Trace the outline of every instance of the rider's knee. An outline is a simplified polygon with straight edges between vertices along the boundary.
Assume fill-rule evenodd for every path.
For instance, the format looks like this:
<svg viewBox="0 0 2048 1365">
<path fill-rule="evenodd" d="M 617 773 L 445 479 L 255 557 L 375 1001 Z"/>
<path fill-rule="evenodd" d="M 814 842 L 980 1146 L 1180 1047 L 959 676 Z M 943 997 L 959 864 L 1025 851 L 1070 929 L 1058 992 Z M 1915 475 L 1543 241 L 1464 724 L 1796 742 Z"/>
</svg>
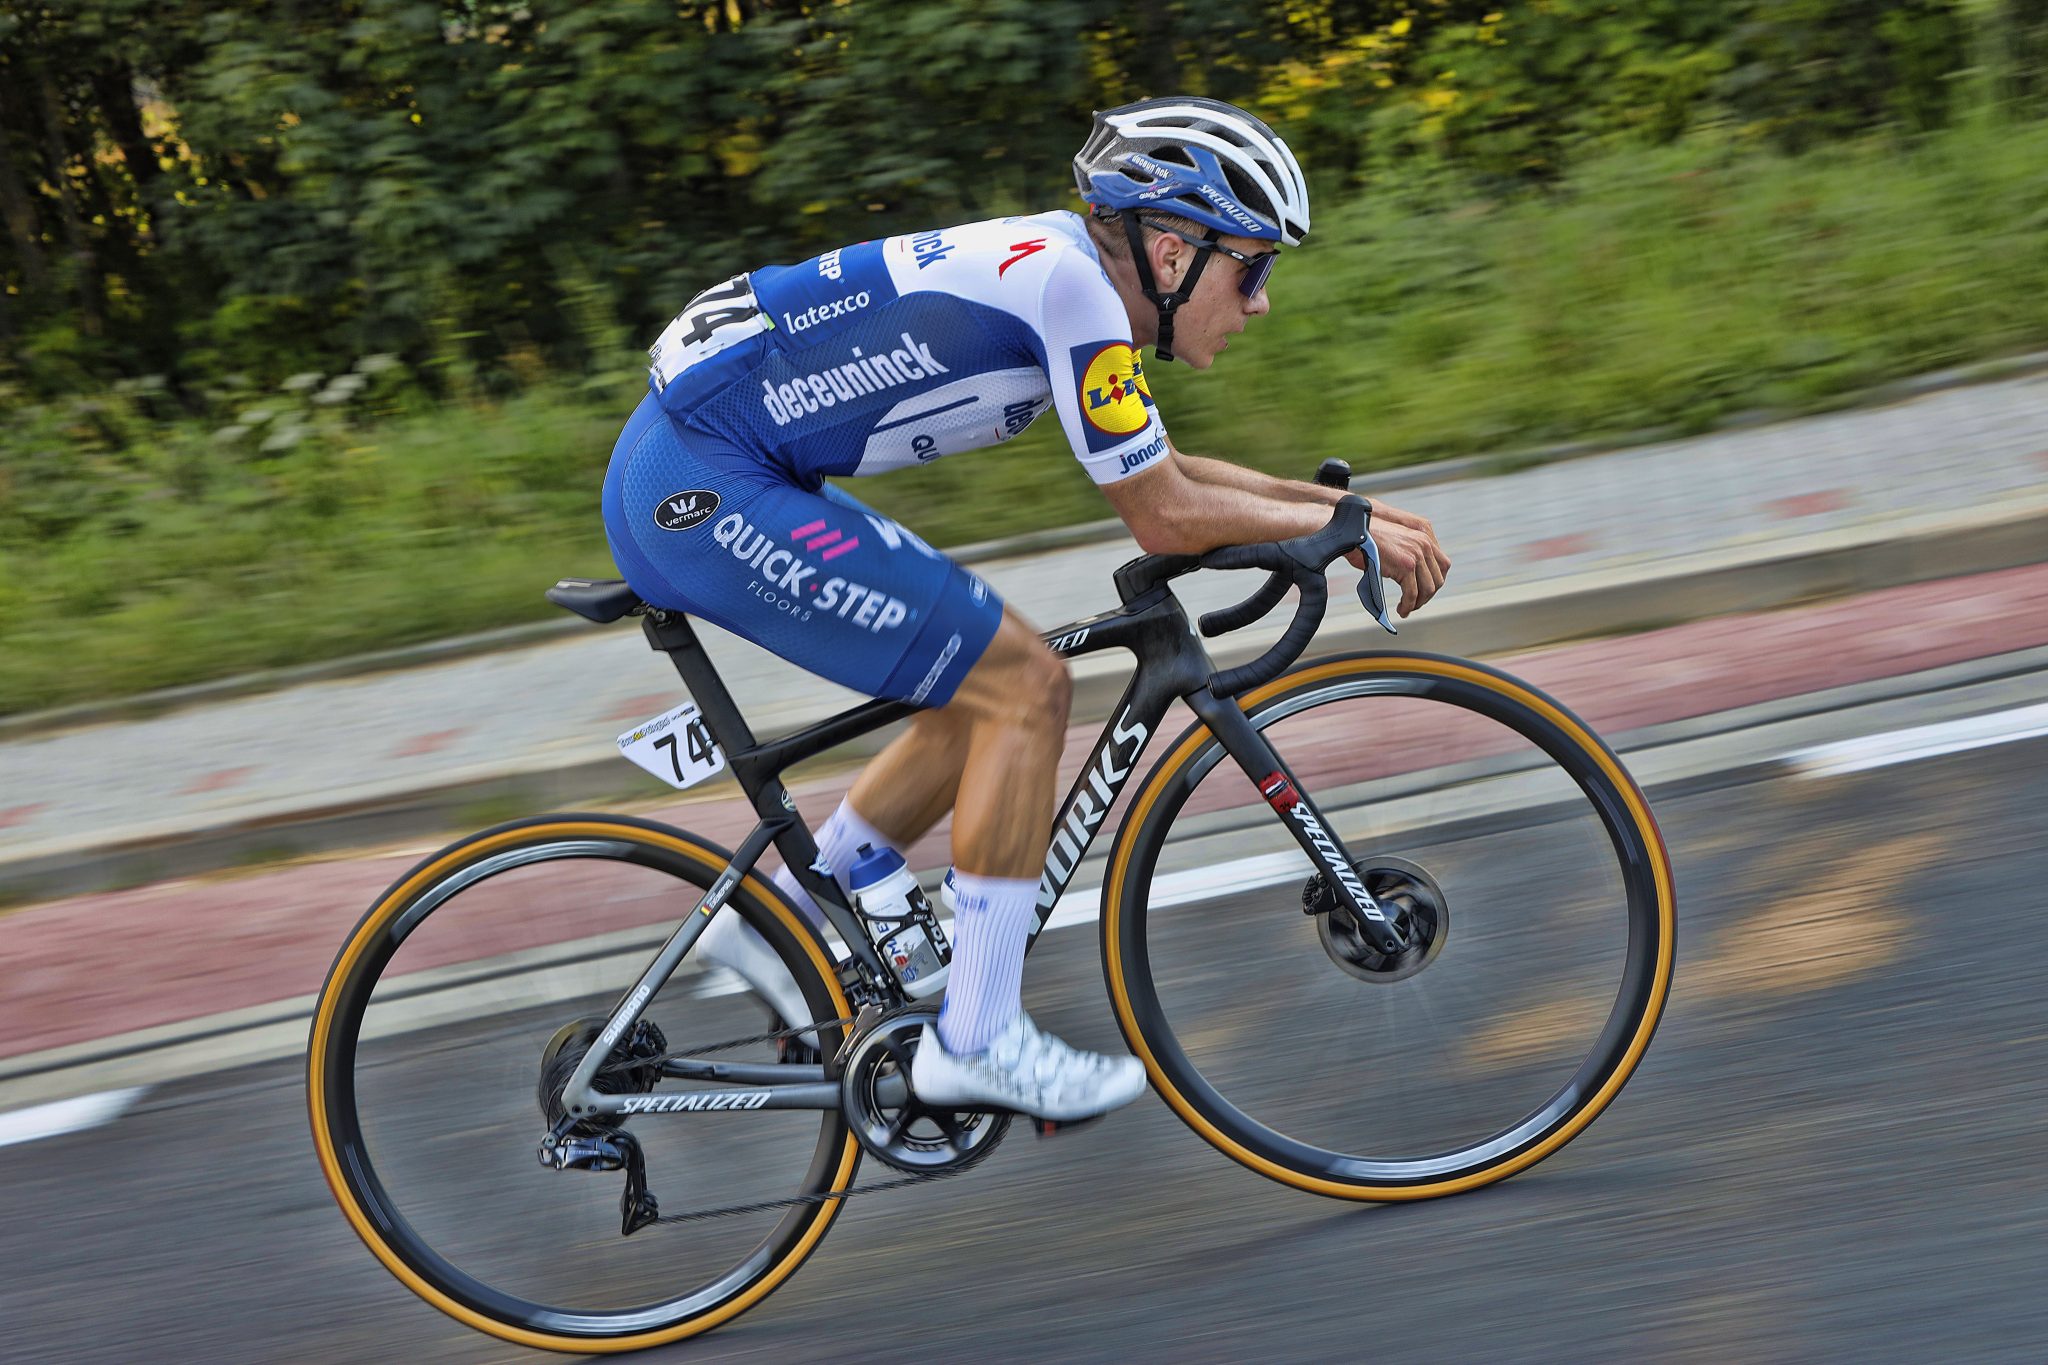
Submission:
<svg viewBox="0 0 2048 1365">
<path fill-rule="evenodd" d="M 1045 647 L 1041 647 L 1032 658 L 1030 676 L 1024 682 L 1039 700 L 1043 719 L 1056 728 L 1064 730 L 1070 714 L 1073 692 L 1072 676 L 1066 660 Z"/>
<path fill-rule="evenodd" d="M 1036 729 L 1064 730 L 1071 705 L 1072 683 L 1065 660 L 1034 639 L 1030 647 L 1017 651 L 1004 670 L 1001 690 L 1007 721 Z"/>
<path fill-rule="evenodd" d="M 1072 683 L 1066 662 L 1029 631 L 1005 632 L 974 672 L 956 698 L 956 708 L 971 714 L 977 722 L 992 721 L 1000 725 L 1050 731 L 1064 730 L 1071 706 Z"/>
</svg>

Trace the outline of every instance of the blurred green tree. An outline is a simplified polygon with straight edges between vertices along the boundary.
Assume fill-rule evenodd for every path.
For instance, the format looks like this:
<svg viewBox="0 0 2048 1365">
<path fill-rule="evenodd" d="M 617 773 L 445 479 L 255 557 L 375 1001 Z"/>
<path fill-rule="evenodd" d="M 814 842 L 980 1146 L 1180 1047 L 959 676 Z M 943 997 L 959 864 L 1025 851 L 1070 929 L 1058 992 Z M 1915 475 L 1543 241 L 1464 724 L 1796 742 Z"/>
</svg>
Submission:
<svg viewBox="0 0 2048 1365">
<path fill-rule="evenodd" d="M 1179 89 L 1245 101 L 1283 125 L 1326 190 L 1418 158 L 1502 189 L 1555 179 L 1582 148 L 1620 140 L 1666 142 L 1715 124 L 1795 150 L 1880 127 L 1923 129 L 1942 123 L 1971 38 L 1997 52 L 1997 89 L 2011 106 L 2041 104 L 2048 0 L 1920 0 L 1142 0 L 1110 8 L 1069 0 L 477 0 L 258 0 L 218 7 L 191 0 L 41 0 L 0 9 L 0 375 L 31 393 L 87 389 L 117 374 L 166 374 L 166 398 L 195 406 L 213 382 L 235 374 L 259 384 L 395 352 L 432 392 L 501 391 L 555 372 L 611 366 L 686 296 L 729 271 L 847 239 L 964 217 L 1070 202 L 1066 163 L 1092 108 Z"/>
</svg>

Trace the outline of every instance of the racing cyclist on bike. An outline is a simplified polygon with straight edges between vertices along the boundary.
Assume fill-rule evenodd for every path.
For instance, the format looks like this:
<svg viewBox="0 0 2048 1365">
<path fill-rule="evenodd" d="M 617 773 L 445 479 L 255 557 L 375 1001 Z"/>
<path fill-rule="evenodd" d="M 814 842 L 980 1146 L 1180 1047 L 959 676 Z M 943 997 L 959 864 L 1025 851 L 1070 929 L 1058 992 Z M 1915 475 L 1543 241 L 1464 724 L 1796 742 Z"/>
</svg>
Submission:
<svg viewBox="0 0 2048 1365">
<path fill-rule="evenodd" d="M 926 708 L 866 769 L 816 837 L 824 861 L 842 880 L 861 844 L 903 850 L 952 809 L 954 956 L 942 1013 L 917 1050 L 911 1080 L 920 1101 L 963 1108 L 1001 1107 L 1056 1121 L 1087 1118 L 1134 1100 L 1146 1081 L 1138 1060 L 1080 1052 L 1037 1030 L 1020 1005 L 1020 976 L 1051 826 L 1071 689 L 1066 664 L 976 576 L 824 480 L 900 468 L 1005 441 L 1053 409 L 1075 453 L 1145 552 L 1181 554 L 1320 531 L 1341 492 L 1179 452 L 1168 438 L 1146 383 L 1140 349 L 1204 370 L 1269 302 L 1264 288 L 1280 246 L 1297 246 L 1310 225 L 1305 182 L 1287 145 L 1254 115 L 1214 99 L 1151 99 L 1101 113 L 1073 168 L 1089 215 L 1058 211 L 905 234 L 734 277 L 696 297 L 653 346 L 650 389 L 618 441 L 604 487 L 604 521 L 617 566 L 642 599 L 706 619 L 844 687 Z M 1404 617 L 1436 594 L 1450 565 L 1428 522 L 1379 502 L 1369 523 L 1384 575 L 1399 586 Z M 707 958 L 736 970 L 790 1024 L 811 1021 L 793 979 L 749 924 L 721 914 L 699 940 Z M 818 907 L 784 868 L 776 885 L 818 923 Z"/>
</svg>

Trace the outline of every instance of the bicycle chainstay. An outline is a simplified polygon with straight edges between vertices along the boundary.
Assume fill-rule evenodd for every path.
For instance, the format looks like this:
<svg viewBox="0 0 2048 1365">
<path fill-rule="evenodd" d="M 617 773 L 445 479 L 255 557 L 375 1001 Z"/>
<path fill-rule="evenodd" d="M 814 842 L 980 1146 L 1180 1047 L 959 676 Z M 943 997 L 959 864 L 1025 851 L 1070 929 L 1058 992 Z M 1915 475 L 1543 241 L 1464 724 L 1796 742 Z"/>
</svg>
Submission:
<svg viewBox="0 0 2048 1365">
<path fill-rule="evenodd" d="M 988 1144 L 965 1160 L 951 1166 L 855 1186 L 844 1190 L 806 1194 L 675 1214 L 658 1215 L 640 1226 L 706 1221 L 766 1211 L 845 1200 L 856 1195 L 882 1192 L 938 1181 L 966 1172 L 984 1160 L 996 1144 Z M 851 1026 L 860 1021 L 857 1015 L 796 1027 L 792 1027 L 711 1044 L 611 1062 L 600 1068 L 600 1075 L 657 1065 L 663 1062 L 792 1038 L 820 1030 Z"/>
</svg>

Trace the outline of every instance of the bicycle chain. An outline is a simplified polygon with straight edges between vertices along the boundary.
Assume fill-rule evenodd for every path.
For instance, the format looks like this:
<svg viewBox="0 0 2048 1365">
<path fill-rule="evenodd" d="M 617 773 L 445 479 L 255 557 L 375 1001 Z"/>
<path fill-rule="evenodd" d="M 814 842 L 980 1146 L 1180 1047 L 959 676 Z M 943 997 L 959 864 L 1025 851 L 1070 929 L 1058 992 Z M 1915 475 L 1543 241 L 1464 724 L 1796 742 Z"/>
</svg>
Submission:
<svg viewBox="0 0 2048 1365">
<path fill-rule="evenodd" d="M 600 1068 L 598 1074 L 608 1075 L 680 1059 L 705 1055 L 766 1042 L 773 1042 L 823 1030 L 849 1026 L 857 1022 L 859 1016 L 849 1016 L 796 1027 L 786 1028 L 687 1049 L 674 1049 L 644 1057 L 626 1057 L 609 1062 Z"/>
<path fill-rule="evenodd" d="M 857 1195 L 883 1192 L 946 1179 L 978 1165 L 994 1147 L 990 1143 L 959 1163 L 929 1172 L 921 1172 L 834 1191 L 819 1192 L 677 1214 L 657 1215 L 647 1226 L 705 1221 L 780 1209 L 842 1201 Z M 798 1027 L 793 1027 L 688 1049 L 675 1049 L 649 1057 L 613 1061 L 600 1069 L 600 1075 L 767 1042 L 853 1025 L 859 1020 L 855 1015 Z"/>
</svg>

